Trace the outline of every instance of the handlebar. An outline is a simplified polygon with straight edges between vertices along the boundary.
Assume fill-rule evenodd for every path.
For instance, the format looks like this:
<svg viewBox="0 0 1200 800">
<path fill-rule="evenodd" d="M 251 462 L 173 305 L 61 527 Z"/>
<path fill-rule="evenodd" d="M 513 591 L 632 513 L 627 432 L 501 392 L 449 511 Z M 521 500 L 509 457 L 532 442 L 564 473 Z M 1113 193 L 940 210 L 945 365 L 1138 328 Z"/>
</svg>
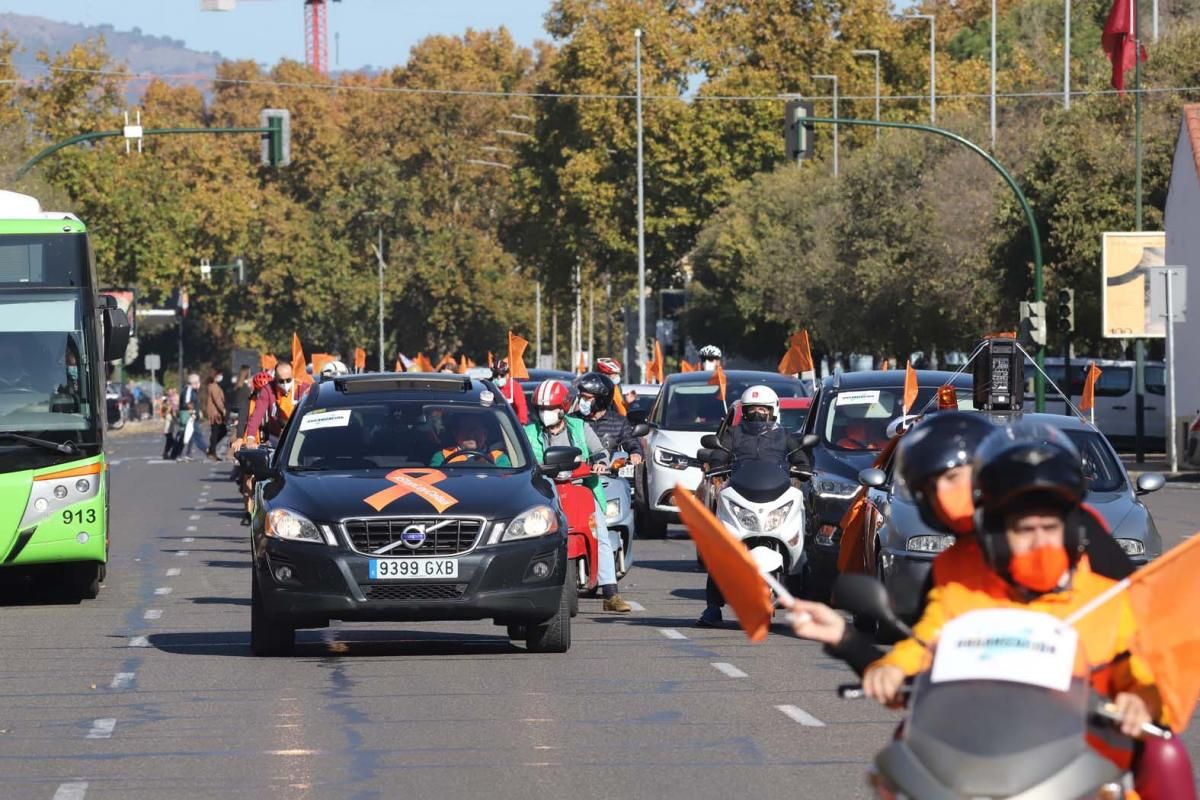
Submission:
<svg viewBox="0 0 1200 800">
<path fill-rule="evenodd" d="M 851 700 L 865 699 L 866 695 L 861 683 L 852 683 L 850 684 L 840 684 L 837 688 L 837 694 L 840 699 Z M 899 692 L 900 696 L 906 705 L 912 691 L 912 683 L 910 678 L 901 688 Z"/>
<path fill-rule="evenodd" d="M 1096 704 L 1092 711 L 1093 715 L 1118 728 L 1121 721 L 1121 716 L 1115 705 L 1110 702 Z M 1162 739 L 1169 739 L 1174 736 L 1171 730 L 1146 722 L 1141 728 L 1142 734 Z"/>
</svg>

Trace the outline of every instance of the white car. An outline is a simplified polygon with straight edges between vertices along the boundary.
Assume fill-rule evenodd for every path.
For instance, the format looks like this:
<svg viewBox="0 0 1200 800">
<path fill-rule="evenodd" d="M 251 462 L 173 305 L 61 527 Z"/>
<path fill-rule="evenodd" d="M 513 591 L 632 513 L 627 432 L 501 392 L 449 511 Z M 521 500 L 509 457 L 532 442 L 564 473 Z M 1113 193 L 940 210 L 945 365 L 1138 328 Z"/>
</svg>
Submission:
<svg viewBox="0 0 1200 800">
<path fill-rule="evenodd" d="M 678 485 L 689 491 L 695 491 L 703 476 L 697 457 L 703 435 L 716 432 L 729 408 L 721 397 L 712 372 L 693 372 L 669 375 L 664 383 L 648 419 L 651 430 L 643 444 L 646 455 L 645 467 L 641 476 L 638 538 L 664 538 L 668 524 L 678 521 L 679 517 L 672 496 Z M 731 404 L 751 385 L 767 385 L 782 397 L 807 397 L 807 390 L 799 380 L 771 372 L 747 371 L 726 371 L 726 400 Z"/>
</svg>

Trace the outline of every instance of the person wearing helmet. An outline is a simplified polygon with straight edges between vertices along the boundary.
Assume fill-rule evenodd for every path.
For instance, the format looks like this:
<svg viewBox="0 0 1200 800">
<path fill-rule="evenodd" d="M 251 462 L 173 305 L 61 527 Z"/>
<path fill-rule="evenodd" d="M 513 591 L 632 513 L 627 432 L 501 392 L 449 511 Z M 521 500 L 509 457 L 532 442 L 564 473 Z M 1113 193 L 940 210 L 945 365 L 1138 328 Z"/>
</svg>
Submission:
<svg viewBox="0 0 1200 800">
<path fill-rule="evenodd" d="M 809 462 L 799 440 L 779 424 L 779 398 L 775 391 L 763 384 L 747 387 L 741 397 L 741 422 L 736 426 L 729 426 L 721 437 L 721 447 L 729 453 L 732 461 L 770 461 L 785 465 L 791 464 L 801 469 L 808 469 Z M 697 627 L 716 627 L 723 623 L 724 598 L 711 576 L 707 579 L 705 593 L 706 607 L 696 623 Z"/>
<path fill-rule="evenodd" d="M 700 361 L 701 370 L 706 371 L 711 371 L 715 370 L 717 366 L 721 364 L 723 357 L 722 351 L 714 345 L 706 345 L 699 350 L 698 354 Z"/>
<path fill-rule="evenodd" d="M 635 391 L 625 391 L 621 389 L 623 366 L 618 360 L 610 358 L 600 358 L 596 360 L 595 371 L 609 378 L 614 386 L 614 393 L 621 392 L 621 398 L 626 405 L 633 403 L 638 398 Z"/>
<path fill-rule="evenodd" d="M 512 378 L 510 374 L 510 367 L 507 359 L 498 359 L 492 367 L 492 380 L 500 390 L 501 395 L 510 404 L 517 415 L 519 421 L 523 426 L 530 423 L 526 399 L 519 382 Z"/>
<path fill-rule="evenodd" d="M 575 382 L 578 394 L 574 415 L 586 422 L 603 442 L 607 436 L 629 455 L 630 462 L 636 465 L 643 461 L 642 443 L 633 435 L 633 430 L 626 417 L 613 407 L 613 399 L 616 388 L 609 378 L 598 370 L 583 374 Z"/>
<path fill-rule="evenodd" d="M 350 374 L 349 369 L 342 361 L 335 359 L 325 362 L 322 366 L 319 374 L 322 382 L 333 378 Z"/>
<path fill-rule="evenodd" d="M 578 448 L 585 460 L 591 462 L 595 473 L 602 474 L 607 471 L 608 453 L 594 431 L 582 419 L 567 415 L 570 399 L 570 389 L 564 381 L 550 379 L 540 383 L 534 393 L 534 418 L 524 429 L 538 462 L 543 463 L 546 449 L 560 446 Z M 598 476 L 594 474 L 583 482 L 592 491 L 595 501 L 594 521 L 598 547 L 598 578 L 605 612 L 629 613 L 633 608 L 618 595 L 614 553 L 606 523 L 605 511 L 607 502 L 603 486 Z"/>
</svg>

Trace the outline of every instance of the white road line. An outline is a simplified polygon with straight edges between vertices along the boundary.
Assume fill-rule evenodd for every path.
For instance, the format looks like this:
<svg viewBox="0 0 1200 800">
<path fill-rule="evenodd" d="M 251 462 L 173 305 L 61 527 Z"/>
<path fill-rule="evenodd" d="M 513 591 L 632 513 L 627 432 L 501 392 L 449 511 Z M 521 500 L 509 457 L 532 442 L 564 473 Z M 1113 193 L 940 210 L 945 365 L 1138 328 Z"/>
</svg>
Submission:
<svg viewBox="0 0 1200 800">
<path fill-rule="evenodd" d="M 722 662 L 713 662 L 711 665 L 720 672 L 731 678 L 743 678 L 748 677 L 746 673 L 730 663 Z"/>
<path fill-rule="evenodd" d="M 52 800 L 84 800 L 88 786 L 88 782 L 72 782 L 60 784 L 57 788 Z"/>
<path fill-rule="evenodd" d="M 164 464 L 175 463 L 175 462 L 171 460 L 157 459 L 151 459 L 147 461 L 147 464 L 152 465 Z"/>
<path fill-rule="evenodd" d="M 184 529 L 188 532 L 196 532 L 199 528 L 195 525 L 189 525 Z"/>
<path fill-rule="evenodd" d="M 658 630 L 665 638 L 676 640 L 683 640 L 688 638 L 678 630 L 671 628 L 664 628 Z"/>
<path fill-rule="evenodd" d="M 144 636 L 136 636 L 130 638 L 127 647 L 149 647 L 148 637 Z"/>
<path fill-rule="evenodd" d="M 122 460 L 110 460 L 107 462 L 109 467 L 120 465 L 122 462 Z"/>
<path fill-rule="evenodd" d="M 163 596 L 171 594 L 173 591 L 173 587 L 159 587 L 155 589 L 154 594 L 158 596 Z"/>
<path fill-rule="evenodd" d="M 89 732 L 86 736 L 87 739 L 105 739 L 110 738 L 115 728 L 117 720 L 109 717 L 104 719 L 97 719 L 93 721 L 92 726 Z"/>
<path fill-rule="evenodd" d="M 205 491 L 203 492 L 207 492 L 212 488 L 211 484 L 203 484 L 201 488 Z"/>
<path fill-rule="evenodd" d="M 633 600 L 627 600 L 628 604 L 634 612 L 643 612 L 646 610 L 644 606 L 638 602 Z"/>
<path fill-rule="evenodd" d="M 181 568 L 170 568 L 166 570 L 166 577 L 175 577 L 181 574 Z"/>
<path fill-rule="evenodd" d="M 125 689 L 131 686 L 135 676 L 134 672 L 120 672 L 115 675 L 110 685 L 111 689 Z"/>
<path fill-rule="evenodd" d="M 776 708 L 794 721 L 806 727 L 825 727 L 824 723 L 799 707 L 792 705 L 777 705 Z"/>
<path fill-rule="evenodd" d="M 196 539 L 193 537 L 184 537 L 182 540 L 183 543 L 193 543 Z M 194 526 L 189 526 L 191 530 L 195 530 Z"/>
<path fill-rule="evenodd" d="M 180 551 L 176 551 L 175 555 L 178 557 L 182 557 L 190 555 L 189 551 L 185 550 L 178 550 Z"/>
<path fill-rule="evenodd" d="M 202 515 L 198 514 L 193 514 L 189 515 L 189 521 L 195 521 L 200 519 Z"/>
<path fill-rule="evenodd" d="M 144 613 L 143 618 L 147 620 L 154 620 L 162 618 L 162 610 L 158 609 L 149 609 Z"/>
</svg>

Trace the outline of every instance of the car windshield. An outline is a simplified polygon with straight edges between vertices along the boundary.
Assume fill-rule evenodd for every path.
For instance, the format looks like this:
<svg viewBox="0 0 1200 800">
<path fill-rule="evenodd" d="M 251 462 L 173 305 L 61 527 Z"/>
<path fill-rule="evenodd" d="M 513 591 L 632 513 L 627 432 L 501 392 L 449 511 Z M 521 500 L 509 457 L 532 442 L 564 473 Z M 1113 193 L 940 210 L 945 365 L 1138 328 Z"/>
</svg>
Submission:
<svg viewBox="0 0 1200 800">
<path fill-rule="evenodd" d="M 659 427 L 669 430 L 695 432 L 716 432 L 727 412 L 726 403 L 720 398 L 718 386 L 709 383 L 688 382 L 667 383 L 664 389 L 665 394 L 655 406 L 653 420 Z M 737 398 L 751 385 L 767 385 L 781 397 L 806 397 L 804 387 L 797 379 L 777 378 L 759 377 L 728 380 L 726 397 L 730 400 Z"/>
<path fill-rule="evenodd" d="M 336 408 L 311 408 L 298 420 L 285 463 L 293 471 L 350 470 L 431 467 L 442 469 L 499 470 L 525 467 L 527 461 L 521 444 L 523 432 L 519 431 L 508 414 L 498 408 L 408 400 L 390 401 Z"/>
<path fill-rule="evenodd" d="M 826 413 L 820 432 L 825 444 L 835 450 L 858 451 L 880 451 L 888 440 L 888 424 L 903 413 L 903 387 L 889 387 L 874 389 L 850 389 L 839 391 L 826 401 Z M 919 390 L 911 413 L 918 413 L 936 393 L 936 388 L 924 387 Z M 959 409 L 968 411 L 973 407 L 969 390 L 957 390 Z"/>
<path fill-rule="evenodd" d="M 1068 430 L 1064 432 L 1080 452 L 1083 458 L 1084 474 L 1088 484 L 1089 491 L 1100 492 L 1112 492 L 1121 491 L 1126 485 L 1125 473 L 1100 433 L 1088 430 Z"/>
</svg>

